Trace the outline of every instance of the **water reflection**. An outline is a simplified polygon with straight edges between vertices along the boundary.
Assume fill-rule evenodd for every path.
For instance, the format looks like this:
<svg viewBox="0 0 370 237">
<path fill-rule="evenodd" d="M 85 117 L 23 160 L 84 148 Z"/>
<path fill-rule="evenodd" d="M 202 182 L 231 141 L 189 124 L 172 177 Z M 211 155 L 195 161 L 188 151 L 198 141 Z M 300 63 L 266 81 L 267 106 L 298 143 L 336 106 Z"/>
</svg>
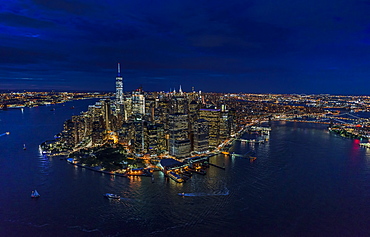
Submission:
<svg viewBox="0 0 370 237">
<path fill-rule="evenodd" d="M 41 155 L 38 156 L 39 161 L 39 165 L 38 165 L 40 173 L 44 174 L 49 175 L 51 166 L 51 163 L 48 157 L 41 154 Z"/>
<path fill-rule="evenodd" d="M 352 142 L 350 150 L 349 158 L 351 167 L 352 166 L 354 166 L 358 165 L 361 160 L 360 153 L 360 148 L 359 143 L 360 145 L 360 140 L 358 139 L 354 139 Z"/>
<path fill-rule="evenodd" d="M 362 149 L 364 149 L 366 154 L 366 159 L 369 166 L 370 164 L 370 148 L 363 147 L 365 148 Z"/>
<path fill-rule="evenodd" d="M 75 165 L 71 165 L 73 166 L 73 179 L 75 180 L 79 178 L 80 174 L 79 167 Z"/>
<path fill-rule="evenodd" d="M 137 194 L 139 191 L 142 185 L 142 177 L 138 176 L 128 176 L 129 181 L 128 183 L 129 187 L 129 191 L 133 193 L 130 194 Z"/>
</svg>

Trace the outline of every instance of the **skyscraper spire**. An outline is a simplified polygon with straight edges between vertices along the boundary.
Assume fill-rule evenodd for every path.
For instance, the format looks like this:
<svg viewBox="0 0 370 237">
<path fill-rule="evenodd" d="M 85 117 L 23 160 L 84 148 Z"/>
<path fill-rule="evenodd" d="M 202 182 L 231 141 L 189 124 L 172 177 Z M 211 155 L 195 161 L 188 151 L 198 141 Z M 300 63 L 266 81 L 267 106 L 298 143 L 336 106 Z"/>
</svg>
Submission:
<svg viewBox="0 0 370 237">
<path fill-rule="evenodd" d="M 183 92 L 180 84 L 179 92 L 182 96 Z"/>
<path fill-rule="evenodd" d="M 120 74 L 120 63 L 118 63 L 118 77 L 122 76 Z"/>
</svg>

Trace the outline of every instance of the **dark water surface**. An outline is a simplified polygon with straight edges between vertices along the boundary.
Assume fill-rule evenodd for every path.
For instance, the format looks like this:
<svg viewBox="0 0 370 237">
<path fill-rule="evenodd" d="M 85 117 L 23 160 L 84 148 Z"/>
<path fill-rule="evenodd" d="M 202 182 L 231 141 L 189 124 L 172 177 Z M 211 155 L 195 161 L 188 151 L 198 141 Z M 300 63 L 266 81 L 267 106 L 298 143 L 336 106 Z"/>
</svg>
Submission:
<svg viewBox="0 0 370 237">
<path fill-rule="evenodd" d="M 191 180 L 181 185 L 167 179 L 159 172 L 155 173 L 155 183 L 146 177 L 126 178 L 107 175 L 75 167 L 58 158 L 45 158 L 40 155 L 38 145 L 61 131 L 63 121 L 86 110 L 92 100 L 85 100 L 50 106 L 2 111 L 0 113 L 0 134 L 10 131 L 11 135 L 0 135 L 0 236 L 7 236 L 352 236 L 370 236 L 370 151 L 358 146 L 359 141 L 343 138 L 328 132 L 325 126 L 319 125 L 288 123 L 277 123 L 273 124 L 269 143 L 254 145 L 237 141 L 232 149 L 239 154 L 253 150 L 258 159 L 251 164 L 248 159 L 227 157 L 223 155 L 212 157 L 211 162 L 226 167 L 226 171 L 211 166 L 206 176 L 194 174 Z M 120 194 L 123 199 L 109 201 L 102 196 L 107 192 Z M 42 196 L 38 199 L 31 199 L 30 194 L 32 189 L 37 189 Z M 190 193 L 185 197 L 177 196 L 181 192 Z M 27 145 L 27 150 L 23 150 L 23 144 Z"/>
</svg>

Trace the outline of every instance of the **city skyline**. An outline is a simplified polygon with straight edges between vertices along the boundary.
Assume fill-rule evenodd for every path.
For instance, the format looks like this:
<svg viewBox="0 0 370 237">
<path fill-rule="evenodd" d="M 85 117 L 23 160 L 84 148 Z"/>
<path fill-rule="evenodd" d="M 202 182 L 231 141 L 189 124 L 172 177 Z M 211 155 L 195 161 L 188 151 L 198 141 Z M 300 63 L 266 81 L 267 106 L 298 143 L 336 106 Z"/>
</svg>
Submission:
<svg viewBox="0 0 370 237">
<path fill-rule="evenodd" d="M 2 155 L 3 190 L 10 190 L 2 198 L 7 204 L 0 222 L 0 233 L 22 236 L 31 233 L 51 236 L 66 235 L 164 236 L 188 236 L 195 233 L 207 236 L 244 236 L 248 233 L 254 236 L 319 236 L 368 234 L 367 208 L 369 162 L 370 134 L 370 96 L 343 96 L 324 94 L 274 94 L 183 92 L 181 88 L 175 92 L 149 92 L 139 88 L 131 92 L 122 93 L 125 84 L 118 64 L 115 83 L 116 93 L 82 92 L 7 92 L 0 94 L 1 129 Z"/>
<path fill-rule="evenodd" d="M 234 1 L 223 3 L 186 1 L 182 3 L 165 2 L 157 3 L 149 1 L 131 2 L 109 1 L 106 5 L 97 1 L 52 2 L 35 0 L 23 2 L 5 2 L 0 12 L 0 22 L 2 43 L 1 50 L 0 84 L 2 89 L 20 90 L 115 91 L 113 80 L 117 75 L 117 63 L 121 63 L 121 75 L 124 79 L 124 91 L 131 91 L 141 86 L 148 91 L 167 91 L 181 86 L 184 91 L 198 90 L 210 92 L 282 93 L 297 93 L 368 94 L 367 79 L 370 75 L 369 32 L 370 18 L 367 13 L 370 7 L 367 1 L 333 1 L 301 3 L 286 1 L 272 2 Z"/>
</svg>

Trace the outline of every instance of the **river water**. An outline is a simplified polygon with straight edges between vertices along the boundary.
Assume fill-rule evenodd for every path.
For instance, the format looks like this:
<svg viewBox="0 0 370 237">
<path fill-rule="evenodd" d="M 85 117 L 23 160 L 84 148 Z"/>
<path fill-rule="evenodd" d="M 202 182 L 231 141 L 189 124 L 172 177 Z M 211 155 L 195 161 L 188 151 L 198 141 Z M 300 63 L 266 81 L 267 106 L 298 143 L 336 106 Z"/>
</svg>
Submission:
<svg viewBox="0 0 370 237">
<path fill-rule="evenodd" d="M 223 155 L 211 157 L 210 162 L 227 168 L 224 170 L 211 166 L 205 176 L 195 174 L 187 183 L 179 184 L 167 179 L 159 172 L 155 173 L 154 183 L 147 177 L 123 178 L 94 172 L 70 165 L 58 158 L 46 158 L 40 155 L 38 145 L 61 131 L 63 121 L 87 109 L 92 100 L 81 100 L 55 105 L 4 111 L 0 111 L 0 236 L 352 236 L 370 236 L 370 151 L 358 146 L 359 140 L 347 139 L 328 132 L 325 125 L 299 123 L 273 123 L 269 143 L 253 145 L 237 141 L 231 149 L 237 153 L 255 152 L 257 160 L 252 163 L 248 159 L 227 157 Z M 106 192 L 118 194 L 123 198 L 110 201 L 102 196 Z M 30 199 L 32 189 L 37 189 L 41 196 L 37 199 Z M 181 192 L 190 193 L 185 197 L 177 196 Z M 8 130 L 11 135 L 4 135 Z M 23 143 L 28 149 L 23 150 Z"/>
</svg>

